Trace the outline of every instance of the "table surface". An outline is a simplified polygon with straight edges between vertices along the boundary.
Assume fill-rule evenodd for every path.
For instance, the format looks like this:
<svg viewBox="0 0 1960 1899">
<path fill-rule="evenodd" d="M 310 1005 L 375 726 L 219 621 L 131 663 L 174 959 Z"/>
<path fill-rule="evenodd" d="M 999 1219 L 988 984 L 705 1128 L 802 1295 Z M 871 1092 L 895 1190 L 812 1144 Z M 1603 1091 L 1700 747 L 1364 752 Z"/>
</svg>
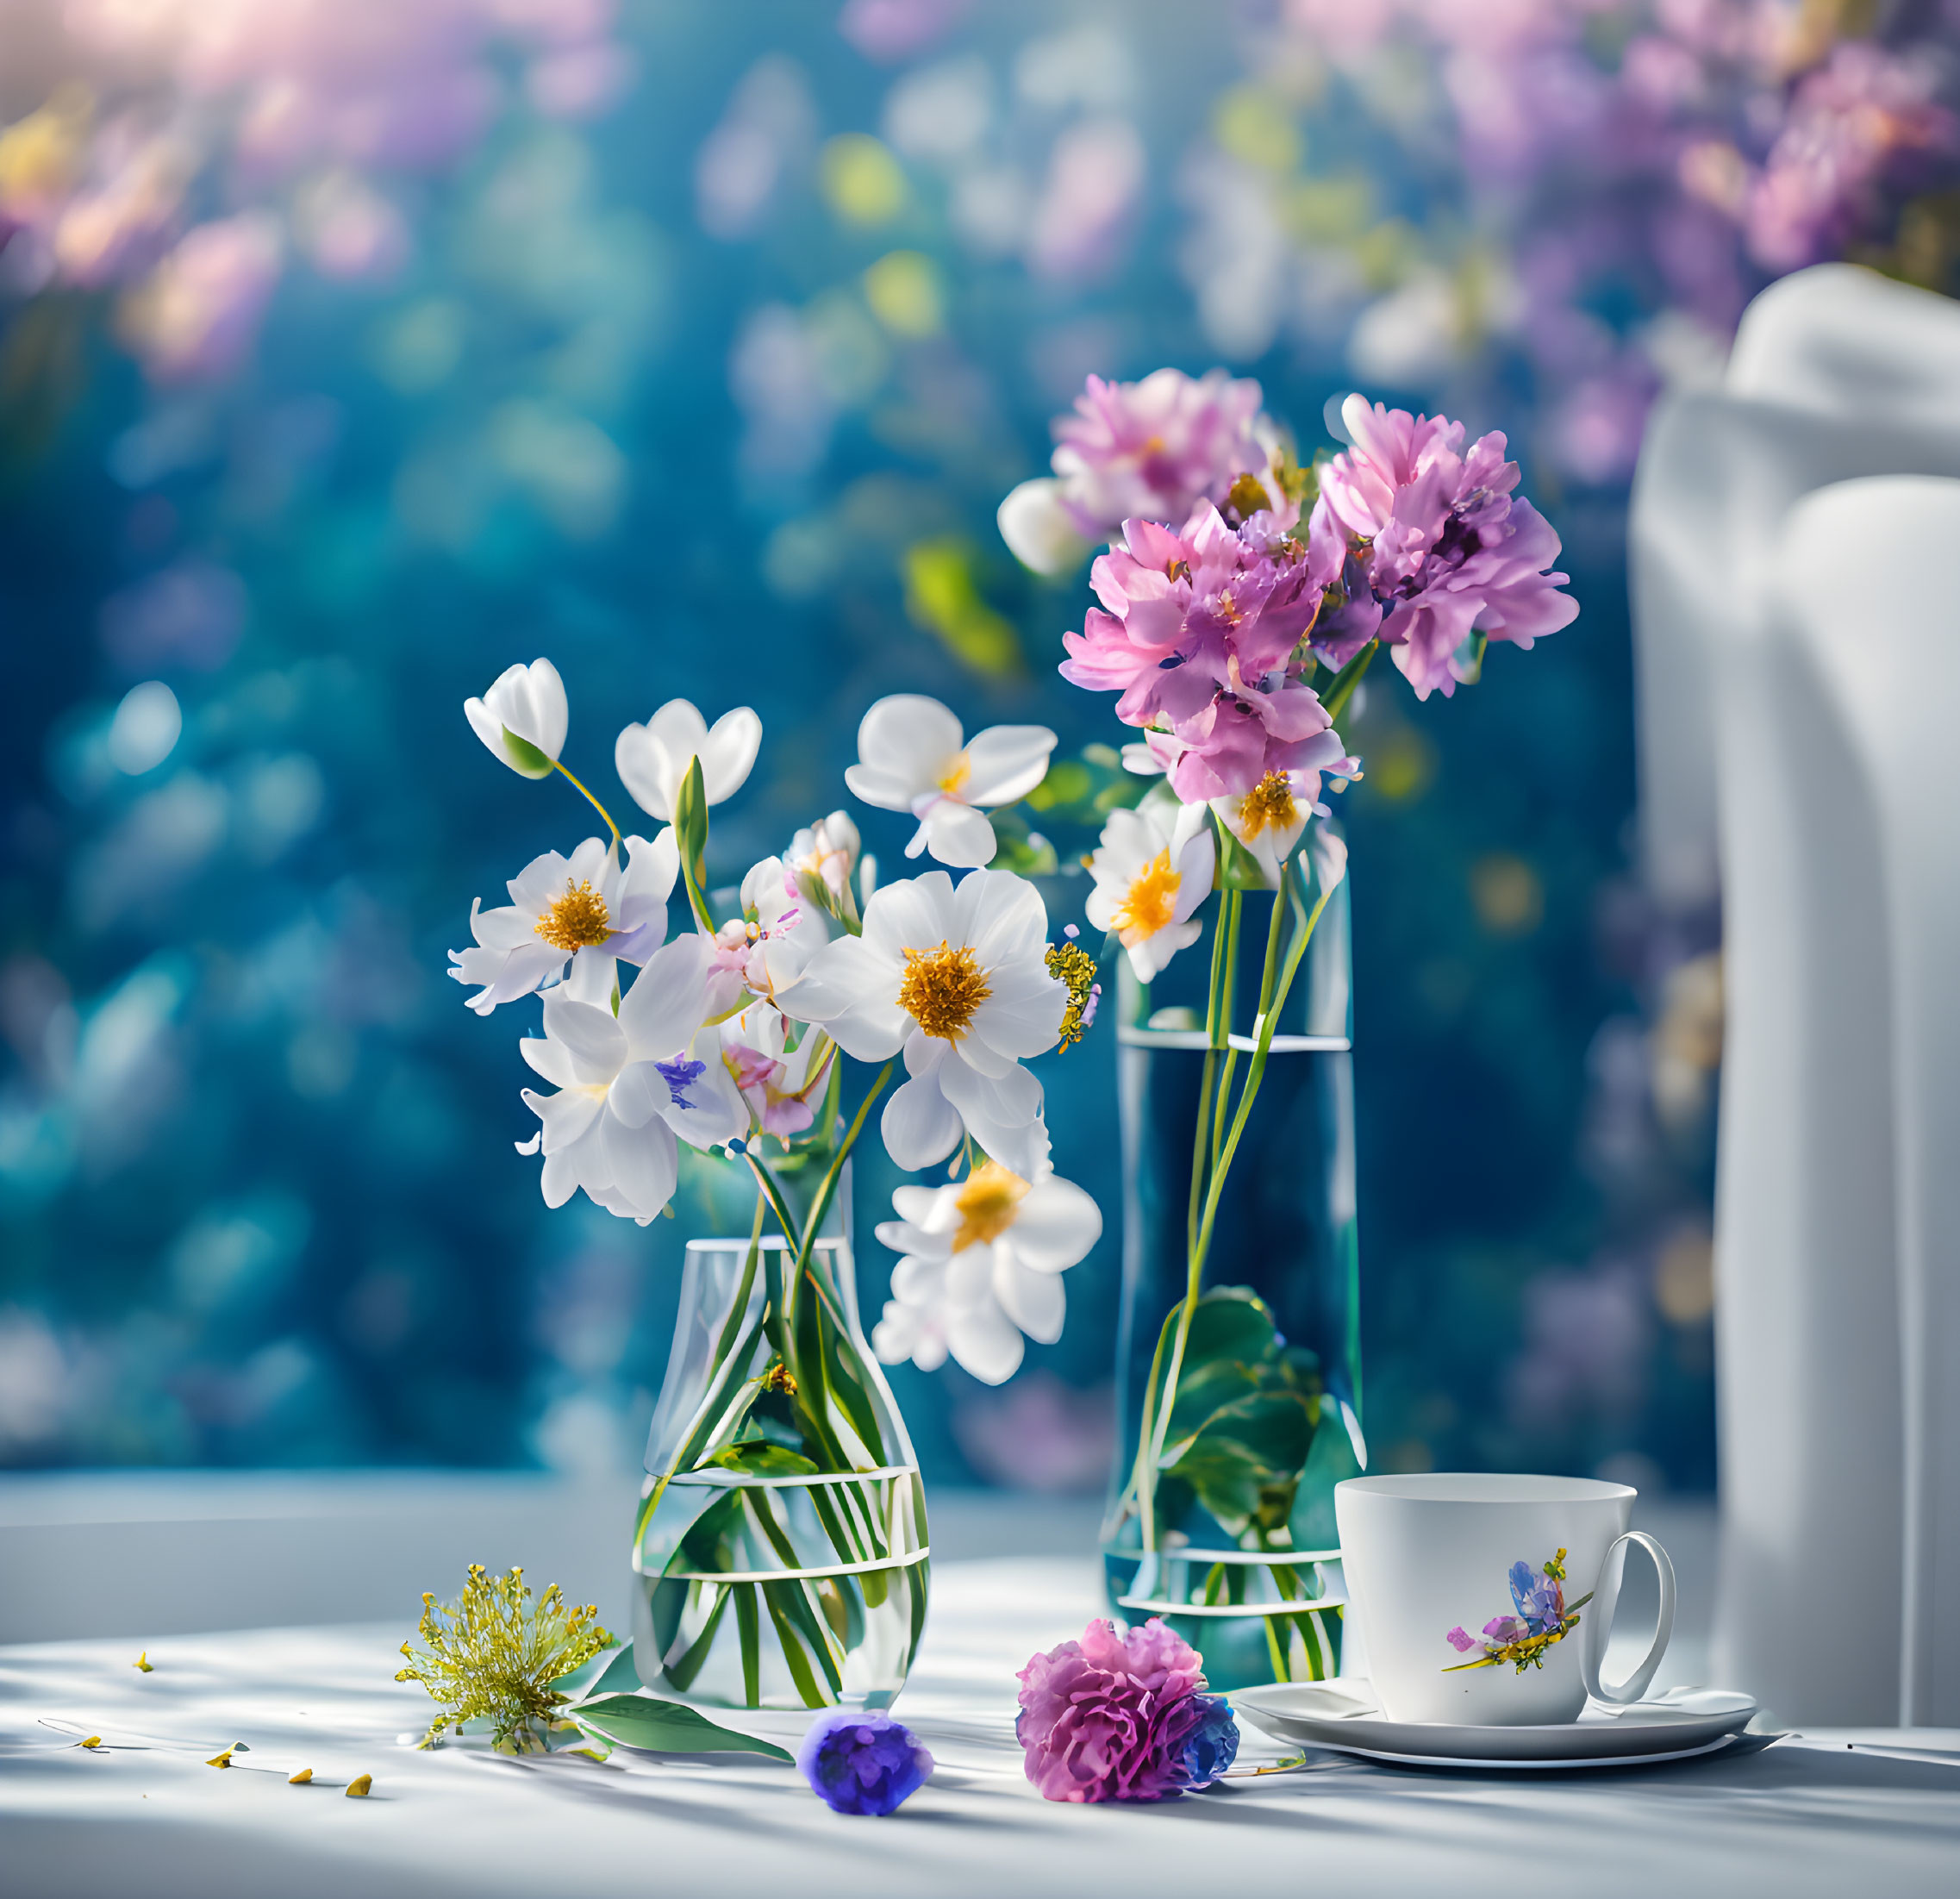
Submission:
<svg viewBox="0 0 1960 1899">
<path fill-rule="evenodd" d="M 923 1652 L 898 1710 L 935 1753 L 936 1776 L 899 1814 L 882 1821 L 833 1815 L 781 1765 L 739 1757 L 507 1759 L 455 1746 L 424 1754 L 400 1743 L 429 1712 L 420 1688 L 391 1680 L 404 1628 L 390 1625 L 253 1630 L 159 1640 L 142 1674 L 127 1642 L 70 1641 L 0 1648 L 0 1829 L 8 1892 L 141 1899 L 484 1895 L 846 1895 L 1015 1896 L 1344 1890 L 1383 1895 L 1555 1895 L 1952 1893 L 1960 1867 L 1960 1731 L 1817 1731 L 1745 1758 L 1563 1776 L 1463 1775 L 1382 1768 L 1320 1754 L 1303 1769 L 1152 1807 L 1071 1807 L 1043 1802 L 1025 1780 L 1012 1731 L 1015 1668 L 1097 1613 L 1093 1569 L 1075 1559 L 1016 1559 L 939 1566 Z M 1853 1740 L 1953 1754 L 1951 1765 L 1854 1752 Z M 747 1716 L 736 1722 L 793 1741 L 797 1717 Z M 231 1771 L 213 1771 L 206 1757 L 240 1740 L 251 1750 Z M 1248 1732 L 1244 1763 L 1276 1759 L 1278 1752 Z M 373 1775 L 366 1801 L 345 1798 L 346 1780 Z M 313 1767 L 315 1785 L 290 1786 L 287 1774 Z M 73 1746 L 78 1733 L 100 1733 L 101 1749 Z"/>
</svg>

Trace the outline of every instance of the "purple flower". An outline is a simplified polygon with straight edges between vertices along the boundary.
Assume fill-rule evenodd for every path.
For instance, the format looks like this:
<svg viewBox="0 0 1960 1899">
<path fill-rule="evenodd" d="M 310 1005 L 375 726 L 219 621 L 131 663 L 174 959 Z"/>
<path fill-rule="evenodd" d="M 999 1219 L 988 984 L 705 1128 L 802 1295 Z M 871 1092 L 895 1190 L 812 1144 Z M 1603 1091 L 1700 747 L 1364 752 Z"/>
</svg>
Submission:
<svg viewBox="0 0 1960 1899">
<path fill-rule="evenodd" d="M 1152 732 L 1149 744 L 1184 803 L 1248 793 L 1270 774 L 1338 768 L 1345 754 L 1317 695 L 1288 671 L 1299 644 L 1313 626 L 1339 559 L 1339 543 L 1272 534 L 1263 514 L 1234 530 L 1209 502 L 1202 502 L 1180 534 L 1152 521 L 1130 520 L 1122 541 L 1096 560 L 1090 578 L 1103 610 L 1090 609 L 1081 634 L 1064 634 L 1064 678 L 1091 690 L 1119 690 L 1118 717 Z"/>
<path fill-rule="evenodd" d="M 1236 1753 L 1237 1733 L 1227 1703 L 1202 1693 L 1203 1680 L 1198 1655 L 1159 1619 L 1122 1633 L 1108 1619 L 1090 1622 L 1082 1639 L 1033 1656 L 1022 1671 L 1016 1733 L 1025 1750 L 1027 1776 L 1046 1799 L 1071 1802 L 1161 1799 L 1210 1783 L 1222 1773 Z"/>
<path fill-rule="evenodd" d="M 1114 383 L 1091 375 L 1071 415 L 1058 420 L 1052 466 L 1060 481 L 1060 503 L 1087 539 L 1101 540 L 1133 518 L 1182 522 L 1202 500 L 1221 504 L 1239 475 L 1268 470 L 1276 434 L 1260 415 L 1261 390 L 1256 380 L 1234 380 L 1219 368 L 1195 380 L 1177 369 L 1164 367 L 1136 383 Z"/>
<path fill-rule="evenodd" d="M 1469 1652 L 1479 1646 L 1476 1639 L 1470 1636 L 1460 1625 L 1446 1631 L 1446 1638 L 1459 1652 Z"/>
<path fill-rule="evenodd" d="M 929 1778 L 933 1770 L 933 1758 L 911 1731 L 882 1710 L 858 1712 L 837 1708 L 817 1717 L 807 1732 L 797 1752 L 797 1765 L 813 1790 L 837 1813 L 883 1816 L 894 1811 Z"/>
<path fill-rule="evenodd" d="M 1421 698 L 1474 675 L 1462 649 L 1473 631 L 1526 648 L 1576 616 L 1577 603 L 1560 590 L 1566 576 L 1545 571 L 1559 554 L 1558 536 L 1527 502 L 1511 497 L 1520 475 L 1501 433 L 1488 433 L 1462 454 L 1463 424 L 1369 404 L 1358 395 L 1349 397 L 1341 413 L 1354 442 L 1325 468 L 1308 540 L 1310 551 L 1323 541 L 1332 523 L 1345 532 L 1353 561 L 1343 573 L 1351 618 L 1333 617 L 1315 636 L 1316 652 L 1336 665 L 1360 647 L 1351 619 L 1360 577 L 1383 612 L 1377 632 Z"/>
</svg>

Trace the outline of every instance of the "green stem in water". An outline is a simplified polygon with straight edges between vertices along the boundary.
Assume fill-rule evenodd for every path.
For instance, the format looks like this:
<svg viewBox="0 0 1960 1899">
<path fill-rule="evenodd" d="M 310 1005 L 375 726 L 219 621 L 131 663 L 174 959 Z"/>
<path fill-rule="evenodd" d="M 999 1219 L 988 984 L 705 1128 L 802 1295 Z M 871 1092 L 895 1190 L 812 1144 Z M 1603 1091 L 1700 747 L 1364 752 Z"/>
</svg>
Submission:
<svg viewBox="0 0 1960 1899">
<path fill-rule="evenodd" d="M 559 762 L 552 760 L 553 768 L 566 778 L 587 800 L 608 825 L 614 847 L 617 848 L 621 844 L 621 834 L 618 827 L 605 808 L 586 785 Z"/>
</svg>

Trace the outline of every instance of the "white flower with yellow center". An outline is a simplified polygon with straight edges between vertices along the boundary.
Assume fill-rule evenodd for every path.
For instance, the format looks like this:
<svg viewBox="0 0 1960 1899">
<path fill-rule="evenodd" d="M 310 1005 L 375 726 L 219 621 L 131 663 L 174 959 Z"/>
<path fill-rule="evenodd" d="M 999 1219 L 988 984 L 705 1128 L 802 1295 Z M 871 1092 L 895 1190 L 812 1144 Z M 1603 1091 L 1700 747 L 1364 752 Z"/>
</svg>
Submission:
<svg viewBox="0 0 1960 1899">
<path fill-rule="evenodd" d="M 1283 867 L 1302 836 L 1310 816 L 1328 815 L 1326 804 L 1317 802 L 1320 775 L 1318 768 L 1289 772 L 1269 771 L 1247 794 L 1226 796 L 1211 801 L 1210 809 L 1258 863 L 1269 889 L 1279 889 Z"/>
<path fill-rule="evenodd" d="M 470 921 L 477 946 L 450 954 L 452 978 L 478 989 L 466 1004 L 482 1015 L 562 977 L 572 998 L 609 1007 L 620 959 L 643 965 L 665 940 L 667 900 L 677 875 L 677 851 L 671 828 L 652 841 L 634 835 L 623 840 L 627 859 L 622 867 L 615 851 L 596 837 L 584 840 L 569 859 L 553 851 L 535 859 L 507 886 L 511 903 L 489 911 L 473 901 Z"/>
<path fill-rule="evenodd" d="M 1027 1179 L 1039 1173 L 1047 1153 L 1041 1084 L 1021 1063 L 1054 1046 L 1071 998 L 1067 985 L 1046 970 L 1046 913 L 1034 886 L 1011 872 L 973 871 L 957 885 L 941 871 L 879 888 L 865 909 L 862 935 L 840 937 L 811 956 L 801 980 L 777 998 L 788 1015 L 824 1027 L 847 1054 L 878 1063 L 902 1052 L 908 1078 L 887 1103 L 880 1125 L 885 1146 L 896 1165 L 910 1171 L 946 1158 L 967 1131 L 983 1149 Z"/>
<path fill-rule="evenodd" d="M 1155 795 L 1138 809 L 1113 811 L 1088 865 L 1095 883 L 1084 907 L 1090 925 L 1115 934 L 1127 951 L 1138 979 L 1147 984 L 1164 969 L 1177 953 L 1197 941 L 1202 929 L 1192 915 L 1212 890 L 1216 851 L 1205 807 L 1177 805 Z"/>
<path fill-rule="evenodd" d="M 1102 1234 L 1102 1221 L 1095 1202 L 1084 1190 L 1049 1171 L 1031 1184 L 991 1159 L 960 1184 L 935 1190 L 907 1185 L 894 1192 L 894 1209 L 900 1217 L 877 1227 L 879 1240 L 902 1255 L 892 1275 L 892 1296 L 874 1333 L 874 1348 L 886 1364 L 909 1359 L 925 1371 L 935 1370 L 950 1352 L 964 1369 L 988 1384 L 1002 1384 L 1020 1367 L 1025 1335 L 1046 1344 L 1060 1338 L 1066 1311 L 1061 1272 L 1083 1259 Z"/>
<path fill-rule="evenodd" d="M 568 728 L 568 706 L 562 679 L 551 662 L 541 658 L 528 666 L 515 664 L 500 675 L 483 697 L 465 700 L 464 709 L 470 724 L 492 753 L 515 771 L 533 778 L 548 777 L 563 748 Z"/>
<path fill-rule="evenodd" d="M 760 718 L 751 708 L 739 708 L 722 715 L 710 729 L 693 703 L 676 699 L 661 706 L 645 725 L 629 724 L 621 732 L 615 744 L 615 770 L 630 795 L 651 815 L 665 822 L 672 820 L 676 798 L 695 759 L 700 760 L 707 804 L 719 805 L 741 787 L 753 766 L 763 734 Z"/>
<path fill-rule="evenodd" d="M 544 997 L 544 1038 L 521 1040 L 520 1050 L 533 1069 L 559 1090 L 550 1096 L 523 1090 L 523 1098 L 543 1125 L 517 1152 L 543 1154 L 542 1193 L 548 1206 L 559 1207 L 581 1188 L 596 1204 L 646 1225 L 672 1196 L 677 1176 L 677 1139 L 702 1150 L 746 1133 L 750 1113 L 721 1057 L 720 1034 L 703 1026 L 709 960 L 706 939 L 690 934 L 655 952 L 621 1001 L 616 1020 L 610 1008 L 574 1000 L 561 988 Z"/>
<path fill-rule="evenodd" d="M 994 727 L 965 741 L 958 719 L 942 703 L 920 695 L 896 695 L 877 701 L 867 712 L 858 731 L 858 762 L 845 772 L 852 794 L 877 808 L 909 812 L 920 820 L 920 828 L 906 848 L 908 858 L 927 850 L 936 861 L 958 869 L 984 865 L 997 847 L 993 827 L 981 808 L 1011 803 L 1035 788 L 1044 777 L 1058 736 L 1045 726 Z"/>
</svg>

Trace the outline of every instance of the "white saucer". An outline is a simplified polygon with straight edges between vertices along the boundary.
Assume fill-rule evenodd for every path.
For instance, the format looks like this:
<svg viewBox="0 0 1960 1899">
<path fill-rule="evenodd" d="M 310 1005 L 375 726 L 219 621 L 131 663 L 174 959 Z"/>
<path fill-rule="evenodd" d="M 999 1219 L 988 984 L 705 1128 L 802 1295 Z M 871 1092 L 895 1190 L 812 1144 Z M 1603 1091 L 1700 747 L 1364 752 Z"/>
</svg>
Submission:
<svg viewBox="0 0 1960 1899">
<path fill-rule="evenodd" d="M 1231 1693 L 1233 1708 L 1264 1733 L 1289 1746 L 1322 1748 L 1402 1765 L 1535 1771 L 1654 1764 L 1717 1751 L 1730 1746 L 1758 1709 L 1756 1702 L 1739 1692 L 1682 1687 L 1622 1709 L 1591 1703 L 1576 1722 L 1552 1725 L 1507 1727 L 1391 1721 L 1381 1714 L 1370 1685 L 1364 1677 L 1342 1677 L 1324 1683 L 1276 1683 Z"/>
</svg>

